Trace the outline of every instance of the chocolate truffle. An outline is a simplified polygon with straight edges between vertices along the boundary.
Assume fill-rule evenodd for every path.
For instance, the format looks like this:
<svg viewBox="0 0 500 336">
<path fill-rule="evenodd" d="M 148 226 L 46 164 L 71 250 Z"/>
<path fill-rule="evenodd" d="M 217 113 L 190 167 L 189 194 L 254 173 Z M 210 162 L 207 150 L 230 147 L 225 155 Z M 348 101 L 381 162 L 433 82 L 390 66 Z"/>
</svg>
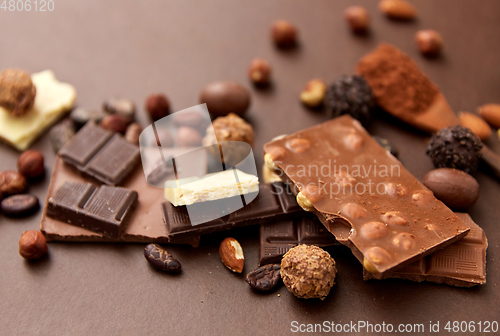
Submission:
<svg viewBox="0 0 500 336">
<path fill-rule="evenodd" d="M 30 75 L 25 71 L 18 69 L 5 69 L 0 74 L 0 106 L 8 109 L 13 117 L 19 117 L 24 115 L 33 107 L 36 94 L 36 88 L 33 84 Z"/>
</svg>

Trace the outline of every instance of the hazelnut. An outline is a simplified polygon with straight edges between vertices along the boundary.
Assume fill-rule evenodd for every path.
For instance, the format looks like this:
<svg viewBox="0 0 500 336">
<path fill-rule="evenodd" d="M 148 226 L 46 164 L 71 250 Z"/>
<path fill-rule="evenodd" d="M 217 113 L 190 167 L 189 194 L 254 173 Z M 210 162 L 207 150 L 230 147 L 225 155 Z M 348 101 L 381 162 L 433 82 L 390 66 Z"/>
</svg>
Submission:
<svg viewBox="0 0 500 336">
<path fill-rule="evenodd" d="M 326 85 L 323 80 L 319 79 L 313 79 L 307 83 L 303 90 L 300 94 L 300 99 L 303 104 L 307 106 L 312 108 L 320 106 L 322 104 L 327 90 Z"/>
<path fill-rule="evenodd" d="M 100 124 L 101 127 L 108 130 L 119 133 L 124 134 L 127 128 L 128 123 L 125 119 L 125 118 L 118 114 L 111 114 L 113 115 L 108 115 L 104 117 Z"/>
<path fill-rule="evenodd" d="M 253 145 L 254 137 L 253 127 L 236 114 L 231 113 L 226 116 L 216 118 L 212 124 L 214 132 L 207 132 L 207 135 L 203 139 L 203 146 L 208 148 L 209 152 L 217 157 L 220 157 L 220 150 L 222 150 L 224 163 L 231 165 L 235 165 L 247 157 L 249 153 L 248 146 L 242 146 L 241 142 L 247 143 L 250 147 Z M 217 144 L 220 146 L 212 146 Z"/>
<path fill-rule="evenodd" d="M 359 33 L 363 33 L 367 31 L 369 26 L 370 21 L 370 17 L 368 11 L 362 6 L 349 6 L 344 12 L 344 16 L 354 32 Z"/>
<path fill-rule="evenodd" d="M 44 164 L 44 159 L 43 155 L 39 152 L 35 150 L 27 150 L 18 157 L 17 164 L 17 169 L 22 175 L 28 179 L 35 179 L 40 177 L 44 175 L 45 171 Z"/>
<path fill-rule="evenodd" d="M 0 174 L 0 192 L 5 196 L 13 195 L 23 193 L 27 188 L 27 181 L 25 177 L 16 171 L 5 171 Z"/>
<path fill-rule="evenodd" d="M 135 120 L 135 116 L 136 108 L 134 102 L 131 100 L 123 98 L 111 98 L 103 103 L 103 108 L 107 113 L 120 115 L 126 122 L 127 124 L 131 123 Z"/>
<path fill-rule="evenodd" d="M 168 99 L 164 94 L 160 93 L 155 93 L 157 94 L 152 94 L 148 96 L 146 100 L 145 107 L 153 121 L 156 121 L 165 117 L 170 114 L 170 103 Z"/>
<path fill-rule="evenodd" d="M 24 259 L 31 260 L 38 259 L 47 253 L 48 249 L 47 243 L 45 238 L 41 232 L 34 230 L 30 230 L 28 231 L 24 231 L 19 241 L 19 253 Z"/>
<path fill-rule="evenodd" d="M 422 54 L 432 56 L 430 55 L 435 55 L 439 53 L 442 47 L 443 40 L 440 34 L 434 30 L 421 30 L 416 33 L 415 38 L 418 47 Z"/>
<path fill-rule="evenodd" d="M 284 255 L 281 264 L 281 276 L 286 287 L 291 292 L 297 297 L 306 299 L 313 298 L 320 298 L 322 301 L 329 293 L 331 288 L 335 283 L 335 277 L 336 273 L 335 260 L 331 257 L 329 253 L 318 247 L 302 244 L 291 249 Z"/>
<path fill-rule="evenodd" d="M 278 21 L 274 22 L 271 28 L 271 35 L 273 40 L 278 47 L 286 48 L 287 47 L 292 47 L 296 45 L 296 41 L 298 32 L 295 26 L 291 23 L 287 21 L 283 20 Z"/>
<path fill-rule="evenodd" d="M 30 75 L 25 71 L 18 69 L 5 69 L 0 74 L 0 105 L 10 111 L 11 115 L 14 117 L 19 117 L 25 115 L 33 107 L 36 94 L 36 88 L 33 84 Z"/>
<path fill-rule="evenodd" d="M 263 59 L 255 58 L 250 64 L 248 72 L 249 77 L 252 82 L 257 85 L 264 85 L 269 84 L 271 75 L 271 66 L 269 62 Z"/>
<path fill-rule="evenodd" d="M 137 123 L 131 123 L 127 128 L 125 134 L 125 138 L 127 141 L 136 145 L 139 145 L 139 141 L 140 133 L 141 135 L 143 129 L 141 125 Z"/>
</svg>

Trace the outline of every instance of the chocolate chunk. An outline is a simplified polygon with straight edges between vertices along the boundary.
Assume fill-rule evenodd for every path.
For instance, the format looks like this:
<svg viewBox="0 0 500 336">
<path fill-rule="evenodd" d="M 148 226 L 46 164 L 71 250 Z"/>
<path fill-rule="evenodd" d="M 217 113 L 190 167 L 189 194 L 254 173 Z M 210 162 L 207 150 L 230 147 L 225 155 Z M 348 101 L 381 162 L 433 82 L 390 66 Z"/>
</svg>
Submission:
<svg viewBox="0 0 500 336">
<path fill-rule="evenodd" d="M 128 189 L 115 187 L 105 186 L 97 187 L 89 183 L 76 183 L 66 182 L 54 195 L 48 199 L 47 212 L 47 216 L 66 223 L 82 227 L 117 239 L 121 236 L 125 229 L 129 218 L 137 202 L 138 196 L 137 192 Z"/>
<path fill-rule="evenodd" d="M 268 265 L 262 266 L 247 274 L 245 279 L 252 289 L 259 291 L 266 292 L 271 291 L 277 288 L 282 283 L 281 279 L 280 270 L 281 266 L 278 264 L 272 264 Z"/>
<path fill-rule="evenodd" d="M 299 204 L 309 211 L 314 211 L 328 230 L 336 235 L 337 241 L 350 247 L 353 253 L 376 278 L 381 278 L 398 268 L 409 264 L 462 238 L 469 230 L 469 226 L 459 219 L 454 213 L 438 200 L 392 156 L 387 155 L 386 151 L 351 117 L 346 115 L 271 142 L 265 145 L 264 149 L 268 156 L 278 148 L 284 149 L 281 159 L 273 162 L 283 171 L 282 180 L 297 187 Z M 290 142 L 297 138 L 310 140 L 311 146 L 306 150 L 298 153 L 290 147 Z M 394 212 L 403 219 L 394 224 L 386 214 Z M 366 234 L 362 234 L 364 226 L 374 222 L 380 223 L 366 229 Z M 347 225 L 339 224 L 337 219 L 344 219 Z M 384 226 L 388 226 L 386 230 L 376 231 Z M 346 235 L 345 227 L 350 227 Z"/>
<path fill-rule="evenodd" d="M 1 209 L 3 214 L 7 216 L 14 217 L 22 217 L 27 216 L 37 211 L 39 207 L 39 201 L 35 196 L 27 194 L 18 194 L 5 198 L 1 203 Z"/>
<path fill-rule="evenodd" d="M 92 121 L 96 123 L 97 124 L 101 122 L 103 118 L 107 115 L 105 113 L 99 110 L 89 110 L 81 108 L 75 108 L 70 114 L 70 118 L 74 123 L 78 130 L 79 129 L 84 126 L 87 122 Z"/>
<path fill-rule="evenodd" d="M 125 119 L 127 123 L 131 123 L 135 120 L 135 116 L 136 108 L 134 103 L 132 100 L 120 98 L 111 98 L 103 103 L 103 110 L 111 114 L 117 114 L 121 116 Z"/>
<path fill-rule="evenodd" d="M 154 267 L 168 273 L 177 273 L 181 272 L 181 265 L 179 261 L 159 245 L 157 244 L 150 244 L 145 247 L 144 252 L 145 257 L 148 262 Z"/>
<path fill-rule="evenodd" d="M 75 134 L 74 124 L 71 120 L 67 119 L 54 126 L 50 131 L 50 141 L 53 149 L 56 154 Z"/>
<path fill-rule="evenodd" d="M 271 263 L 279 263 L 283 255 L 295 246 L 303 244 L 314 245 L 320 247 L 326 247 L 334 245 L 339 245 L 332 233 L 328 232 L 315 215 L 305 213 L 303 216 L 291 219 L 273 222 L 260 225 L 260 244 L 259 265 L 263 265 Z"/>
<path fill-rule="evenodd" d="M 67 162 L 83 173 L 109 185 L 118 185 L 133 169 L 139 161 L 140 155 L 138 146 L 132 144 L 128 142 L 119 135 L 103 129 L 97 126 L 92 123 L 88 123 L 59 151 L 59 155 Z"/>
</svg>

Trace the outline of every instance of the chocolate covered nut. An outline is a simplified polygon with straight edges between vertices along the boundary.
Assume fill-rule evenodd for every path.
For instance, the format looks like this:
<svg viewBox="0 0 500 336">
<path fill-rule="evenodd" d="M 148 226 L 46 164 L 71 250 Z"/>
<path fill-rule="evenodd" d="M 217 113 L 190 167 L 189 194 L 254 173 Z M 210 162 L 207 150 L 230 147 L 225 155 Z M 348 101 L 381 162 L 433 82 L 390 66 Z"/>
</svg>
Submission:
<svg viewBox="0 0 500 336">
<path fill-rule="evenodd" d="M 386 236 L 388 232 L 389 231 L 387 226 L 383 223 L 379 222 L 369 222 L 361 227 L 361 235 L 365 238 L 370 240 L 374 240 Z"/>
<path fill-rule="evenodd" d="M 271 66 L 269 62 L 263 59 L 259 58 L 254 58 L 250 64 L 248 71 L 248 75 L 250 79 L 254 84 L 259 85 L 265 85 L 269 84 L 271 76 L 272 70 Z"/>
<path fill-rule="evenodd" d="M 160 93 L 155 93 L 157 94 L 152 94 L 148 96 L 146 100 L 145 107 L 153 121 L 156 121 L 165 117 L 170 114 L 170 103 L 168 99 L 164 94 Z"/>
<path fill-rule="evenodd" d="M 439 53 L 442 47 L 443 41 L 442 37 L 438 32 L 434 30 L 429 29 L 427 30 L 422 30 L 418 31 L 415 35 L 415 40 L 418 47 L 422 54 L 429 56 L 435 55 Z"/>
<path fill-rule="evenodd" d="M 393 238 L 393 244 L 397 247 L 403 250 L 409 250 L 413 248 L 414 248 L 416 239 L 415 240 L 415 236 L 409 233 L 405 232 L 402 232 L 398 234 Z"/>
<path fill-rule="evenodd" d="M 325 97 L 327 88 L 325 82 L 320 79 L 313 79 L 307 83 L 303 90 L 300 94 L 300 99 L 303 104 L 309 107 L 314 108 L 322 105 Z"/>
<path fill-rule="evenodd" d="M 460 170 L 449 168 L 442 168 L 433 170 L 426 174 L 423 181 L 424 185 L 432 191 L 436 197 L 452 209 L 465 209 L 475 204 L 479 197 L 479 184 L 472 176 Z"/>
<path fill-rule="evenodd" d="M 147 261 L 154 267 L 168 273 L 181 273 L 181 265 L 179 261 L 159 245 L 157 244 L 148 244 L 144 250 L 144 254 Z"/>
<path fill-rule="evenodd" d="M 29 150 L 22 153 L 19 157 L 17 161 L 17 167 L 19 172 L 28 179 L 35 179 L 40 177 L 44 175 L 45 171 L 44 163 L 44 159 L 43 155 L 39 152 L 35 150 Z"/>
<path fill-rule="evenodd" d="M 196 129 L 189 127 L 182 126 L 184 127 L 180 127 L 177 131 L 176 138 L 176 142 L 177 146 L 182 147 L 190 147 L 197 146 L 201 145 L 202 139 L 200 134 Z"/>
<path fill-rule="evenodd" d="M 388 211 L 381 216 L 383 222 L 390 225 L 408 225 L 409 221 L 402 216 L 400 212 L 394 211 Z"/>
<path fill-rule="evenodd" d="M 103 103 L 103 107 L 104 111 L 109 112 L 107 113 L 119 115 L 123 117 L 127 124 L 131 123 L 135 120 L 135 116 L 136 108 L 134 102 L 128 99 L 120 98 L 111 98 Z"/>
<path fill-rule="evenodd" d="M 262 266 L 247 274 L 245 279 L 252 289 L 263 292 L 267 292 L 275 289 L 282 283 L 281 278 L 280 271 L 281 267 L 280 264 L 270 264 L 268 265 Z"/>
<path fill-rule="evenodd" d="M 237 273 L 241 273 L 244 267 L 244 256 L 243 251 L 239 242 L 235 238 L 229 237 L 223 240 L 220 245 L 219 249 L 219 253 L 222 261 L 225 266 L 230 270 Z"/>
<path fill-rule="evenodd" d="M 379 4 L 379 9 L 388 17 L 392 19 L 399 20 L 413 20 L 416 16 L 416 11 L 412 4 L 411 4 L 405 0 L 382 0 Z"/>
<path fill-rule="evenodd" d="M 15 117 L 19 117 L 25 115 L 33 107 L 36 94 L 36 88 L 33 84 L 31 77 L 27 72 L 19 69 L 5 69 L 0 74 L 0 105 L 10 111 L 11 115 Z"/>
<path fill-rule="evenodd" d="M 354 219 L 367 217 L 367 212 L 365 208 L 355 203 L 349 203 L 344 206 L 343 211 L 347 217 Z"/>
<path fill-rule="evenodd" d="M 297 38 L 298 32 L 296 27 L 291 23 L 287 21 L 283 20 L 279 20 L 274 22 L 271 27 L 271 37 L 276 45 L 281 48 L 289 48 L 295 46 L 297 42 Z"/>
<path fill-rule="evenodd" d="M 75 108 L 70 114 L 70 118 L 74 123 L 77 129 L 78 129 L 84 126 L 87 122 L 92 121 L 99 124 L 106 115 L 105 113 L 99 110 L 89 110 L 81 108 Z"/>
<path fill-rule="evenodd" d="M 344 12 L 344 16 L 351 28 L 355 33 L 363 33 L 367 31 L 369 26 L 370 21 L 370 17 L 368 12 L 365 7 L 361 6 L 349 6 Z"/>
<path fill-rule="evenodd" d="M 56 153 L 75 135 L 75 131 L 73 121 L 67 119 L 52 128 L 49 135 L 51 144 L 54 151 Z"/>
<path fill-rule="evenodd" d="M 118 114 L 112 114 L 114 115 L 109 115 L 105 116 L 99 125 L 104 129 L 119 133 L 124 134 L 127 128 L 128 123 L 126 119 L 120 115 Z"/>
<path fill-rule="evenodd" d="M 335 261 L 327 252 L 320 248 L 315 246 L 310 246 L 303 244 L 289 250 L 283 257 L 281 264 L 281 276 L 286 287 L 291 292 L 297 297 L 306 299 L 311 298 L 319 298 L 322 300 L 329 294 L 331 287 L 335 284 L 334 280 L 336 274 Z"/>
<path fill-rule="evenodd" d="M 0 173 L 0 192 L 5 196 L 13 195 L 22 193 L 26 190 L 28 186 L 26 178 L 18 172 L 8 170 L 10 171 L 4 171 Z"/>
<path fill-rule="evenodd" d="M 24 258 L 28 260 L 34 260 L 40 258 L 47 253 L 48 249 L 45 237 L 38 231 L 34 230 L 24 231 L 19 241 L 19 254 Z"/>
<path fill-rule="evenodd" d="M 35 196 L 27 194 L 18 194 L 5 198 L 1 203 L 0 207 L 4 215 L 11 217 L 22 217 L 30 215 L 36 211 L 39 207 L 39 201 Z"/>
<path fill-rule="evenodd" d="M 137 123 L 131 123 L 127 128 L 125 134 L 125 139 L 129 142 L 136 145 L 139 145 L 139 138 L 141 133 L 143 129 L 141 125 Z"/>
<path fill-rule="evenodd" d="M 235 82 L 229 81 L 217 81 L 211 83 L 204 87 L 200 94 L 200 103 L 205 103 L 211 115 L 216 117 L 220 116 L 224 116 L 232 112 L 241 116 L 245 114 L 250 104 L 250 95 L 247 89 L 243 86 Z"/>
</svg>

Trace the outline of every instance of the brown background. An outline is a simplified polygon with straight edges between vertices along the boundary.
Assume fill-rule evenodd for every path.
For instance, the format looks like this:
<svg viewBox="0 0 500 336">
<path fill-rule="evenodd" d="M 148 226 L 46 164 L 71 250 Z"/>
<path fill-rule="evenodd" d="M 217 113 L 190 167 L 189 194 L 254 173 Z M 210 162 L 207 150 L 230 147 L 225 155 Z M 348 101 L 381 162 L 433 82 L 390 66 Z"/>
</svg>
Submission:
<svg viewBox="0 0 500 336">
<path fill-rule="evenodd" d="M 18 13 L 0 10 L 0 68 L 21 67 L 33 72 L 52 68 L 60 79 L 76 86 L 79 106 L 96 110 L 107 97 L 120 96 L 133 98 L 138 103 L 142 125 L 149 124 L 142 107 L 145 97 L 156 90 L 167 93 L 176 111 L 196 104 L 199 91 L 208 82 L 220 79 L 232 79 L 248 85 L 246 70 L 251 58 L 258 56 L 268 59 L 274 66 L 274 87 L 267 91 L 252 90 L 253 101 L 248 116 L 256 131 L 255 155 L 261 157 L 263 144 L 275 135 L 292 132 L 328 119 L 325 114 L 305 110 L 296 99 L 306 80 L 320 76 L 330 82 L 343 73 L 351 73 L 357 60 L 381 41 L 390 42 L 407 52 L 440 87 L 454 109 L 473 111 L 480 104 L 500 101 L 500 1 L 418 0 L 419 20 L 409 24 L 388 21 L 377 11 L 377 1 L 364 1 L 372 16 L 372 35 L 367 38 L 354 37 L 341 17 L 348 1 L 96 1 L 55 1 L 55 11 Z M 41 211 L 27 219 L 17 220 L 0 217 L 0 333 L 9 335 L 128 334 L 289 334 L 291 320 L 306 323 L 328 321 L 343 322 L 365 320 L 374 323 L 424 323 L 427 331 L 429 321 L 441 321 L 441 331 L 446 321 L 482 321 L 500 319 L 499 255 L 499 180 L 481 172 L 475 175 L 481 186 L 481 199 L 470 211 L 471 217 L 486 230 L 490 245 L 488 252 L 488 283 L 481 287 L 462 289 L 441 285 L 392 280 L 364 282 L 360 265 L 346 248 L 341 247 L 330 251 L 338 263 L 337 284 L 325 301 L 295 299 L 284 287 L 269 296 L 251 292 L 242 275 L 234 275 L 223 267 L 218 255 L 218 242 L 229 234 L 241 241 L 246 257 L 245 273 L 256 267 L 258 255 L 258 227 L 203 237 L 200 249 L 176 246 L 168 249 L 182 261 L 183 273 L 177 277 L 163 274 L 150 268 L 142 254 L 143 245 L 81 244 L 51 243 L 49 257 L 37 263 L 26 263 L 17 253 L 18 240 L 23 230 L 38 229 Z M 420 179 L 432 166 L 425 152 L 427 136 L 384 116 L 368 130 L 394 141 L 401 152 L 400 157 L 405 166 Z M 276 50 L 270 42 L 268 30 L 271 22 L 279 18 L 289 19 L 299 27 L 301 44 L 298 50 L 285 53 Z M 419 28 L 434 28 L 442 33 L 445 43 L 444 55 L 439 59 L 427 60 L 421 57 L 414 46 L 413 35 Z M 18 153 L 8 147 L 0 147 L 0 170 L 13 169 Z M 55 158 L 45 135 L 33 146 L 44 154 L 49 175 Z M 31 191 L 44 201 L 49 177 Z M 499 153 L 500 146 L 495 134 L 487 143 Z"/>
</svg>

